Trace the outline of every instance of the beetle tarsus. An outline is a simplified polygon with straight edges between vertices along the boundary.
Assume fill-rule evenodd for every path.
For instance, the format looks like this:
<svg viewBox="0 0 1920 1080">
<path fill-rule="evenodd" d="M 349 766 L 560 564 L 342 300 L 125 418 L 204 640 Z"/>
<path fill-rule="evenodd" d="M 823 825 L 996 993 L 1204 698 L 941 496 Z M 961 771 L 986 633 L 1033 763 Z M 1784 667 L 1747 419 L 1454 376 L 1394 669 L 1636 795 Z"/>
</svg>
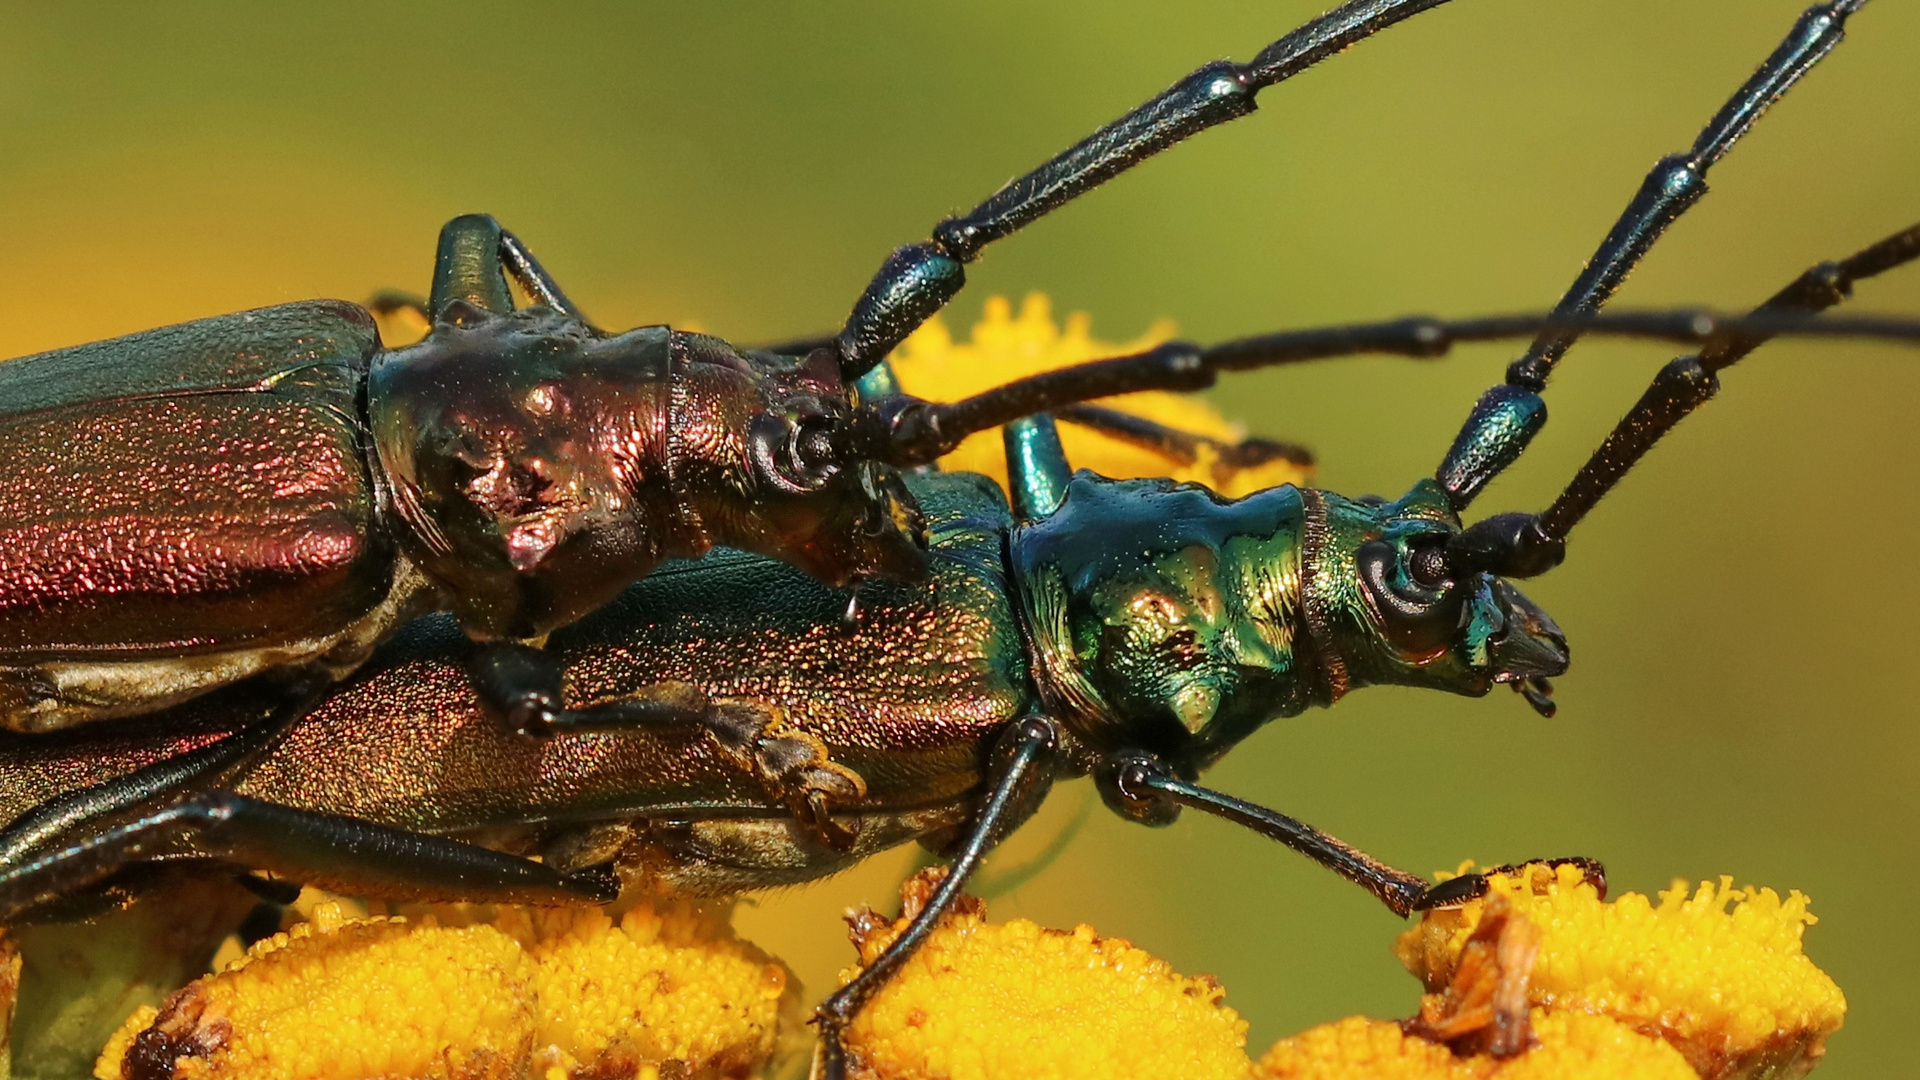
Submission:
<svg viewBox="0 0 1920 1080">
<path fill-rule="evenodd" d="M 1604 865 L 1598 860 L 1587 857 L 1574 856 L 1534 860 L 1523 863 L 1502 865 L 1448 879 L 1425 889 L 1411 906 L 1415 912 L 1457 907 L 1486 896 L 1489 878 L 1502 875 L 1515 875 L 1535 866 L 1556 869 L 1562 866 L 1571 866 L 1581 869 L 1585 883 L 1594 887 L 1600 899 L 1604 900 L 1609 892 Z"/>
<path fill-rule="evenodd" d="M 833 809 L 857 803 L 867 795 L 867 783 L 856 771 L 832 761 L 825 741 L 794 724 L 784 709 L 767 702 L 744 699 L 715 701 L 704 720 L 712 737 L 742 767 L 750 771 L 774 800 L 787 806 L 801 826 L 816 839 L 837 851 L 851 850 L 858 835 L 858 824 L 835 819 Z"/>
<path fill-rule="evenodd" d="M 834 809 L 859 802 L 868 790 L 860 774 L 833 761 L 824 741 L 793 723 L 782 707 L 753 699 L 714 699 L 695 684 L 666 680 L 629 693 L 619 700 L 573 709 L 561 707 L 561 670 L 548 653 L 513 641 L 476 644 L 469 658 L 469 669 L 484 708 L 510 730 L 528 738 L 590 733 L 704 729 L 736 764 L 753 774 L 774 801 L 786 806 L 807 833 L 834 850 L 852 850 L 859 826 L 833 817 Z"/>
</svg>

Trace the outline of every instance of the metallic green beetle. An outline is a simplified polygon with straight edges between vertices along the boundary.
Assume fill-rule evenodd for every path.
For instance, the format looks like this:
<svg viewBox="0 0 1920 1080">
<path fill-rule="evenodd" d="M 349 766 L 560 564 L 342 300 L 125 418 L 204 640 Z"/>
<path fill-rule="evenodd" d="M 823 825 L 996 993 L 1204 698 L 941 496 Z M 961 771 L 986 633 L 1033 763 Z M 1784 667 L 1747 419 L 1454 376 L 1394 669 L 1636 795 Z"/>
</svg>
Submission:
<svg viewBox="0 0 1920 1080">
<path fill-rule="evenodd" d="M 1288 485 L 1229 500 L 1197 485 L 1073 474 L 1044 415 L 1007 428 L 1012 503 L 984 476 L 932 472 L 907 478 L 931 529 L 926 580 L 866 585 L 848 624 L 849 594 L 780 563 L 736 552 L 666 567 L 550 641 L 577 699 L 633 718 L 606 730 L 528 741 L 491 720 L 463 671 L 464 634 L 446 617 L 415 622 L 348 683 L 293 708 L 245 683 L 140 720 L 0 740 L 0 923 L 73 916 L 124 900 L 172 874 L 264 871 L 354 894 L 552 903 L 607 898 L 638 877 L 691 893 L 724 893 L 811 880 L 911 838 L 951 852 L 953 870 L 920 917 L 875 964 L 821 1006 L 826 1075 L 842 1074 L 845 1023 L 925 937 L 991 847 L 1030 813 L 1056 778 L 1091 775 L 1108 806 L 1133 821 L 1164 826 L 1190 806 L 1263 832 L 1361 884 L 1399 915 L 1472 896 L 1477 875 L 1433 887 L 1289 817 L 1197 785 L 1197 775 L 1257 729 L 1370 684 L 1407 684 L 1478 696 L 1506 682 L 1540 705 L 1569 652 L 1554 622 L 1497 574 L 1467 562 L 1485 541 L 1461 523 L 1440 483 L 1423 478 L 1400 500 L 1354 499 Z M 1919 225 L 1819 273 L 1894 265 L 1920 256 Z M 1686 412 L 1663 407 L 1622 427 L 1642 433 Z"/>
</svg>

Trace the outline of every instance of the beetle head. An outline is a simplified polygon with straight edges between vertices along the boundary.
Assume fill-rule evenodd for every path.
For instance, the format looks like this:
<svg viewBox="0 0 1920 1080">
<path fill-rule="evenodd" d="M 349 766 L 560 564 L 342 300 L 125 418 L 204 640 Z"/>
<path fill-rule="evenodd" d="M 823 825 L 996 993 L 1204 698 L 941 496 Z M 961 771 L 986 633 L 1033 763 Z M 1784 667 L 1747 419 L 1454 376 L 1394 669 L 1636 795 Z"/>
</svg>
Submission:
<svg viewBox="0 0 1920 1080">
<path fill-rule="evenodd" d="M 722 542 L 790 562 L 818 580 L 837 586 L 872 580 L 915 580 L 927 574 L 927 530 L 921 508 L 897 469 L 881 462 L 841 456 L 832 447 L 834 432 L 844 426 L 854 406 L 832 353 L 822 349 L 800 359 L 757 352 L 742 354 L 718 339 L 683 332 L 675 337 L 683 363 L 681 379 L 717 388 L 699 396 L 720 399 L 719 383 L 748 378 L 732 395 L 745 403 L 737 482 L 693 484 L 690 497 L 705 516 L 734 530 Z"/>
<path fill-rule="evenodd" d="M 1459 554 L 1486 529 L 1463 530 L 1441 487 L 1424 479 L 1400 500 L 1350 500 L 1321 492 L 1325 509 L 1317 542 L 1309 541 L 1306 607 L 1322 626 L 1352 685 L 1380 683 L 1429 687 L 1472 696 L 1485 695 L 1495 684 L 1510 684 L 1543 714 L 1551 715 L 1548 679 L 1566 671 L 1569 655 L 1566 639 L 1552 619 L 1510 583 Z"/>
<path fill-rule="evenodd" d="M 1354 686 L 1385 683 L 1420 686 L 1477 696 L 1504 682 L 1525 693 L 1537 709 L 1548 707 L 1546 679 L 1566 670 L 1567 642 L 1549 617 L 1512 586 L 1490 573 L 1457 571 L 1443 557 L 1449 540 L 1464 533 L 1437 485 L 1425 480 L 1399 502 L 1345 499 L 1332 493 L 1282 486 L 1230 501 L 1200 486 L 1161 480 L 1113 481 L 1082 471 L 1071 479 L 1055 512 L 1016 529 L 1010 544 L 1043 694 L 1053 713 L 1096 749 L 1138 749 L 1200 768 L 1266 722 L 1334 701 Z"/>
</svg>

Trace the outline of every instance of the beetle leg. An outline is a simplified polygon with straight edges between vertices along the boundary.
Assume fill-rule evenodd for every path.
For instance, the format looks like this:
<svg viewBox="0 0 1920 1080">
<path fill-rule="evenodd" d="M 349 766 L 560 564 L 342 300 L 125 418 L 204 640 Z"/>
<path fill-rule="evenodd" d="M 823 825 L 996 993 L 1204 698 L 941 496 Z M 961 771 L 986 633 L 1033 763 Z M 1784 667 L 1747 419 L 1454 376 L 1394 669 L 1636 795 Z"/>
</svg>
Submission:
<svg viewBox="0 0 1920 1080">
<path fill-rule="evenodd" d="M 1141 752 L 1125 752 L 1109 756 L 1095 772 L 1095 780 L 1108 804 L 1128 819 L 1154 825 L 1169 825 L 1183 805 L 1211 813 L 1274 839 L 1366 889 L 1395 913 L 1405 917 L 1429 888 L 1426 879 L 1394 868 L 1332 836 L 1288 816 L 1182 780 L 1157 758 Z"/>
<path fill-rule="evenodd" d="M 1054 759 L 1062 741 L 1059 726 L 1048 717 L 1033 715 L 1018 721 L 1001 734 L 994 745 L 985 800 L 932 897 L 898 937 L 853 980 L 823 1001 L 814 1015 L 820 1038 L 813 1080 L 846 1080 L 848 1065 L 844 1036 L 854 1016 L 919 948 L 961 896 L 965 886 L 991 848 L 1032 811 L 1051 784 Z"/>
<path fill-rule="evenodd" d="M 1539 865 L 1551 868 L 1573 866 L 1581 870 L 1586 883 L 1596 888 L 1600 900 L 1607 898 L 1608 886 L 1604 866 L 1597 860 L 1584 857 L 1564 857 L 1534 860 L 1529 863 L 1503 865 L 1449 879 L 1431 887 L 1415 902 L 1414 910 L 1420 911 L 1453 907 L 1484 896 L 1487 890 L 1488 878 L 1503 874 L 1511 875 L 1530 865 Z"/>
<path fill-rule="evenodd" d="M 432 315 L 428 300 L 413 293 L 394 289 L 381 289 L 371 296 L 365 305 L 372 314 L 384 317 L 406 312 L 418 317 L 424 322 L 431 324 Z"/>
<path fill-rule="evenodd" d="M 1181 780 L 1156 758 L 1140 752 L 1125 752 L 1109 756 L 1094 773 L 1103 796 L 1123 816 L 1152 825 L 1170 824 L 1180 806 L 1190 807 L 1224 818 L 1280 842 L 1361 886 L 1401 917 L 1430 908 L 1452 906 L 1484 894 L 1487 876 L 1514 868 L 1502 867 L 1432 885 L 1421 877 L 1390 866 L 1332 836 L 1284 814 Z M 1551 864 L 1579 865 L 1604 894 L 1605 872 L 1599 861 L 1583 858 L 1552 859 Z"/>
<path fill-rule="evenodd" d="M 535 303 L 560 313 L 586 321 L 577 308 L 565 295 L 558 284 L 517 237 L 503 229 L 500 232 L 500 252 L 507 272 Z"/>
<path fill-rule="evenodd" d="M 515 308 L 508 282 L 509 276 L 534 303 L 585 321 L 575 306 L 520 240 L 502 228 L 490 215 L 468 213 L 445 224 L 440 235 L 432 294 L 426 305 L 432 322 L 464 322 L 469 309 L 497 315 L 510 314 Z"/>
<path fill-rule="evenodd" d="M 834 850 L 849 851 L 858 837 L 857 828 L 840 824 L 831 817 L 832 808 L 857 802 L 866 796 L 867 784 L 857 772 L 832 761 L 824 741 L 793 724 L 784 709 L 773 703 L 744 699 L 716 700 L 705 721 L 710 733 L 737 763 L 750 770 L 774 798 L 786 805 L 803 828 Z"/>
<path fill-rule="evenodd" d="M 502 228 L 490 215 L 468 214 L 449 221 L 442 229 L 439 239 L 432 291 L 428 305 L 434 322 L 463 321 L 461 307 L 499 315 L 510 314 L 514 309 L 512 296 L 505 277 L 501 249 Z"/>
<path fill-rule="evenodd" d="M 1305 446 L 1256 437 L 1231 442 L 1165 425 L 1149 419 L 1115 409 L 1085 403 L 1066 406 L 1054 412 L 1056 419 L 1094 430 L 1115 439 L 1150 451 L 1180 465 L 1191 465 L 1197 462 L 1203 449 L 1214 454 L 1216 475 L 1222 477 L 1236 470 L 1256 467 L 1278 460 L 1302 466 L 1314 465 L 1313 453 Z"/>
<path fill-rule="evenodd" d="M 803 357 L 818 349 L 831 347 L 835 338 L 834 333 L 824 333 L 747 346 L 748 351 L 769 353 L 781 356 L 796 357 Z"/>
<path fill-rule="evenodd" d="M 11 922 L 69 901 L 74 895 L 106 884 L 116 875 L 172 859 L 215 860 L 345 892 L 405 898 L 556 904 L 611 900 L 618 887 L 605 873 L 563 875 L 539 863 L 459 841 L 344 816 L 297 809 L 219 790 L 192 794 L 23 861 L 0 865 L 0 922 Z"/>
<path fill-rule="evenodd" d="M 593 732 L 690 727 L 706 723 L 711 703 L 704 691 L 688 683 L 666 682 L 643 688 L 621 700 L 579 709 L 564 708 L 561 666 L 544 650 L 515 642 L 497 641 L 474 644 L 465 663 L 484 710 L 515 733 L 535 737 Z"/>
<path fill-rule="evenodd" d="M 1009 481 L 1009 496 L 1016 520 L 1023 523 L 1039 521 L 1053 514 L 1063 501 L 1073 470 L 1062 445 L 1053 414 L 1043 412 L 1013 420 L 1001 430 Z"/>
<path fill-rule="evenodd" d="M 53 797 L 24 812 L 0 830 L 0 867 L 15 866 L 56 842 L 93 824 L 168 799 L 192 788 L 230 784 L 279 743 L 287 731 L 314 706 L 332 682 L 322 675 L 309 674 L 296 681 L 281 704 L 262 718 L 205 745 L 163 758 L 122 776 Z"/>
<path fill-rule="evenodd" d="M 856 832 L 832 819 L 832 808 L 860 801 L 868 788 L 857 772 L 832 761 L 825 743 L 796 726 L 780 706 L 752 699 L 713 699 L 701 688 L 685 682 L 665 682 L 644 687 L 617 700 L 576 709 L 562 707 L 561 669 L 545 651 L 511 641 L 475 644 L 468 667 L 484 707 L 510 729 L 524 736 L 541 737 L 611 731 L 704 728 L 736 762 L 762 782 L 771 798 L 787 807 L 807 830 L 836 851 L 850 849 Z"/>
</svg>

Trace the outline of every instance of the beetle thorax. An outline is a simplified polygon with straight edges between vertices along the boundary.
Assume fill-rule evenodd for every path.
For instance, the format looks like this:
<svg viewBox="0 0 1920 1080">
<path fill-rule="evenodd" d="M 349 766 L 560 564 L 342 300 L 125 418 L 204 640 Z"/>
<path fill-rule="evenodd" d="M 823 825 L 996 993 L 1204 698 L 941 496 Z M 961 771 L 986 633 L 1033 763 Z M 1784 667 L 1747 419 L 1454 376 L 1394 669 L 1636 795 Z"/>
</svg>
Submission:
<svg viewBox="0 0 1920 1080">
<path fill-rule="evenodd" d="M 1326 698 L 1304 617 L 1302 561 L 1307 506 L 1298 488 L 1280 486 L 1234 501 L 1201 487 L 1162 480 L 1112 481 L 1084 471 L 1074 476 L 1056 513 L 1014 531 L 1011 552 L 1033 640 L 1034 661 L 1048 708 L 1097 749 L 1124 747 L 1178 757 L 1229 745 L 1268 720 L 1298 712 Z"/>
<path fill-rule="evenodd" d="M 409 527 L 409 548 L 469 631 L 483 637 L 532 637 L 585 614 L 689 543 L 689 529 L 674 511 L 667 457 L 669 330 L 653 326 L 610 337 L 542 308 L 502 316 L 480 315 L 464 322 L 444 321 L 420 344 L 380 356 L 369 373 L 368 408 L 375 444 L 396 507 Z"/>
</svg>

